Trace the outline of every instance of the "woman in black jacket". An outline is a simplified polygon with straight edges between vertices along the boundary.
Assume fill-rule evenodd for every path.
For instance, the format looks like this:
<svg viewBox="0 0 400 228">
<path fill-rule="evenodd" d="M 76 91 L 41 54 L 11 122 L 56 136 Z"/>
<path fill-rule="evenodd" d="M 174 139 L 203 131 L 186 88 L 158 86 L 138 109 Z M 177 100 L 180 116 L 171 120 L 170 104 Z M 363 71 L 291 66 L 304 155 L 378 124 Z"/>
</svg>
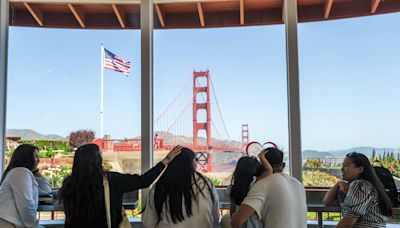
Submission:
<svg viewBox="0 0 400 228">
<path fill-rule="evenodd" d="M 137 175 L 123 174 L 115 172 L 107 172 L 103 169 L 102 162 L 101 152 L 99 148 L 96 144 L 87 144 L 79 147 L 75 153 L 73 166 L 71 175 L 65 179 L 59 192 L 60 202 L 64 207 L 65 217 L 65 227 L 90 227 L 107 228 L 107 224 L 103 183 L 103 176 L 107 177 L 109 182 L 110 196 L 111 227 L 117 227 L 122 219 L 121 211 L 122 209 L 122 199 L 124 193 L 148 187 L 159 175 L 173 158 L 180 153 L 182 146 L 177 146 L 172 149 L 164 159 L 151 169 L 142 175 Z"/>
</svg>

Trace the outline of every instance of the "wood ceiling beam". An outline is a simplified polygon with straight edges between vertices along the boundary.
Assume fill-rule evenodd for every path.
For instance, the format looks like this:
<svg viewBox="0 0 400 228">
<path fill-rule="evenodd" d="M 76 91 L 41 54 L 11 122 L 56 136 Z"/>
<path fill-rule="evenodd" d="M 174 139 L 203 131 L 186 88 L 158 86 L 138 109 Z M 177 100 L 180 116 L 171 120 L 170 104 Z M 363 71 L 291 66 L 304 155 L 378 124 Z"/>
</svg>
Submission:
<svg viewBox="0 0 400 228">
<path fill-rule="evenodd" d="M 44 25 L 43 22 L 43 16 L 42 12 L 33 6 L 26 2 L 23 2 L 24 5 L 35 20 L 39 25 L 40 26 L 42 27 Z"/>
<path fill-rule="evenodd" d="M 333 0 L 327 0 L 325 1 L 324 14 L 324 18 L 327 19 L 328 19 L 331 12 L 332 7 L 333 3 Z"/>
<path fill-rule="evenodd" d="M 371 12 L 372 14 L 376 13 L 378 7 L 381 1 L 382 0 L 371 0 Z"/>
<path fill-rule="evenodd" d="M 197 7 L 199 16 L 200 22 L 201 27 L 205 27 L 205 23 L 203 10 L 201 2 L 197 2 Z"/>
<path fill-rule="evenodd" d="M 164 29 L 165 25 L 165 21 L 163 12 L 162 12 L 160 7 L 159 4 L 155 4 L 156 11 L 160 22 L 162 28 L 163 27 Z"/>
<path fill-rule="evenodd" d="M 85 18 L 83 12 L 80 11 L 70 3 L 68 3 L 68 6 L 74 16 L 82 28 L 85 28 L 86 27 L 85 22 Z"/>
<path fill-rule="evenodd" d="M 244 7 L 244 0 L 240 0 L 240 25 L 244 25 L 245 23 Z"/>
<path fill-rule="evenodd" d="M 120 24 L 121 28 L 126 28 L 125 22 L 125 18 L 124 18 L 123 14 L 120 13 L 116 4 L 112 4 L 112 7 L 115 14 Z"/>
</svg>

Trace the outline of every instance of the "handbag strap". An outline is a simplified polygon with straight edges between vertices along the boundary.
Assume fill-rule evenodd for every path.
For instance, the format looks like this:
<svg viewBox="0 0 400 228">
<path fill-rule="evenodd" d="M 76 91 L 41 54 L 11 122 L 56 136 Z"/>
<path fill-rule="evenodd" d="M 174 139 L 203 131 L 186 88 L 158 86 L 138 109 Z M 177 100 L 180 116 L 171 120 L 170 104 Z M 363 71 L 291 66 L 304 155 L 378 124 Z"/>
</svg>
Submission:
<svg viewBox="0 0 400 228">
<path fill-rule="evenodd" d="M 110 228 L 111 228 L 111 222 L 110 205 L 110 197 L 109 184 L 108 180 L 106 176 L 103 176 L 103 185 L 104 189 L 105 205 L 106 213 L 107 223 L 107 227 Z"/>
</svg>

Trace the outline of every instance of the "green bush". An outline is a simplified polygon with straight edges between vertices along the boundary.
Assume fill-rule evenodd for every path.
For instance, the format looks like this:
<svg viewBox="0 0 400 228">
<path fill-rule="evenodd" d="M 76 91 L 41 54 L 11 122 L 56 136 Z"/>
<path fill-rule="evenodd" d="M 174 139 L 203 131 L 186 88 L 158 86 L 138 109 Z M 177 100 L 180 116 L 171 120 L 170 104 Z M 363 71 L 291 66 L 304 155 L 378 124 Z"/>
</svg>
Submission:
<svg viewBox="0 0 400 228">
<path fill-rule="evenodd" d="M 22 144 L 28 143 L 26 144 L 32 144 L 38 147 L 40 151 L 55 151 L 55 150 L 67 152 L 73 151 L 73 148 L 70 146 L 68 141 L 56 140 L 22 140 L 18 142 Z"/>
<path fill-rule="evenodd" d="M 315 186 L 322 187 L 330 187 L 336 184 L 339 180 L 336 176 L 331 175 L 327 173 L 318 171 L 319 170 L 314 171 L 308 170 L 310 171 L 304 171 L 303 174 L 303 183 L 305 187 L 317 187 Z"/>
<path fill-rule="evenodd" d="M 113 168 L 110 162 L 105 160 L 103 160 L 103 168 L 107 171 L 111 171 Z"/>
<path fill-rule="evenodd" d="M 42 158 L 53 158 L 55 156 L 55 152 L 54 152 L 50 150 L 51 151 L 39 151 L 39 157 Z"/>
<path fill-rule="evenodd" d="M 214 186 L 220 186 L 222 182 L 218 179 L 214 177 L 210 176 L 209 178 Z"/>
<path fill-rule="evenodd" d="M 7 150 L 5 153 L 5 157 L 7 157 L 11 158 L 11 157 L 13 153 L 13 151 L 11 151 Z"/>
<path fill-rule="evenodd" d="M 52 188 L 60 188 L 62 185 L 63 180 L 70 174 L 72 169 L 72 165 L 68 164 L 59 165 L 43 164 L 39 164 L 39 168 L 41 171 L 43 176 L 47 177 L 49 180 L 50 184 Z"/>
</svg>

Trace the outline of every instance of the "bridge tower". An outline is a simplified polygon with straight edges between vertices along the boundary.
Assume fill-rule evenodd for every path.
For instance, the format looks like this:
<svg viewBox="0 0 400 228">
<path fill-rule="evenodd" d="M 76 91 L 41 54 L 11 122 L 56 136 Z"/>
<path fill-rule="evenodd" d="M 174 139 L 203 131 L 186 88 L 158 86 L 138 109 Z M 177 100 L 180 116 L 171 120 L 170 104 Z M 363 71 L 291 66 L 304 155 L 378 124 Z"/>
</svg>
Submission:
<svg viewBox="0 0 400 228">
<path fill-rule="evenodd" d="M 212 172 L 212 155 L 210 150 L 212 145 L 211 130 L 211 125 L 210 92 L 210 79 L 209 70 L 205 71 L 193 72 L 193 145 L 194 147 L 198 146 L 198 130 L 205 130 L 207 138 L 207 151 L 197 151 L 198 156 L 201 160 L 205 160 L 201 163 L 202 169 L 201 171 L 206 172 Z M 198 122 L 197 114 L 199 110 L 205 110 L 207 118 L 206 122 Z M 198 103 L 197 98 L 198 94 L 204 97 L 202 93 L 206 93 L 206 99 L 205 103 Z M 198 82 L 198 78 L 202 78 L 205 77 L 207 82 L 205 86 L 201 85 L 197 85 L 196 82 Z"/>
<path fill-rule="evenodd" d="M 209 150 L 212 145 L 211 130 L 211 121 L 210 98 L 210 81 L 209 70 L 205 71 L 201 71 L 197 72 L 195 70 L 193 73 L 193 145 L 196 146 L 198 145 L 198 130 L 206 130 L 207 140 L 207 145 Z M 197 119 L 198 110 L 202 110 L 203 108 L 206 112 L 207 118 L 206 122 L 199 123 Z M 198 103 L 197 99 L 197 95 L 205 92 L 206 96 L 206 103 Z M 201 86 L 196 84 L 198 78 L 203 78 L 201 77 L 206 77 L 207 82 L 206 86 Z"/>
</svg>

